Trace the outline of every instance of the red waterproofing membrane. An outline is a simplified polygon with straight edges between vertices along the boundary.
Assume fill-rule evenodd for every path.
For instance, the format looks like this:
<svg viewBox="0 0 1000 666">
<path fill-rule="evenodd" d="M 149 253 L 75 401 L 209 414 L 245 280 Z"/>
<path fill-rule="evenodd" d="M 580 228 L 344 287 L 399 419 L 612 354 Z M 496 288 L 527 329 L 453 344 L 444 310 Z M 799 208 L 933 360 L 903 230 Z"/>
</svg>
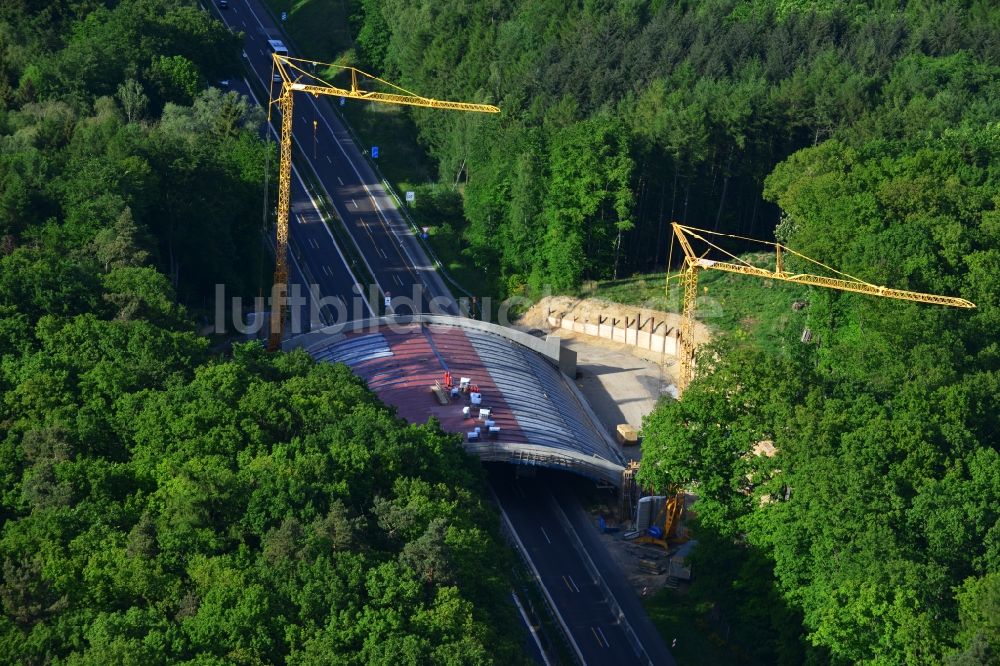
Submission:
<svg viewBox="0 0 1000 666">
<path fill-rule="evenodd" d="M 448 405 L 440 405 L 430 388 L 437 382 L 444 382 L 445 369 L 419 325 L 391 330 L 385 327 L 381 331 L 392 352 L 393 356 L 365 361 L 353 366 L 354 372 L 364 379 L 381 400 L 395 408 L 400 417 L 411 423 L 422 423 L 432 416 L 436 417 L 444 430 L 464 435 L 478 425 L 482 428 L 482 439 L 487 439 L 486 429 L 478 417 L 480 407 L 470 407 L 470 419 L 463 418 L 463 407 L 469 404 L 468 394 L 461 394 Z M 484 363 L 462 330 L 454 327 L 429 326 L 426 330 L 451 374 L 454 385 L 458 386 L 461 377 L 467 377 L 481 390 L 482 406 L 492 409 L 490 417 L 501 428 L 500 439 L 506 442 L 528 442 Z"/>
</svg>

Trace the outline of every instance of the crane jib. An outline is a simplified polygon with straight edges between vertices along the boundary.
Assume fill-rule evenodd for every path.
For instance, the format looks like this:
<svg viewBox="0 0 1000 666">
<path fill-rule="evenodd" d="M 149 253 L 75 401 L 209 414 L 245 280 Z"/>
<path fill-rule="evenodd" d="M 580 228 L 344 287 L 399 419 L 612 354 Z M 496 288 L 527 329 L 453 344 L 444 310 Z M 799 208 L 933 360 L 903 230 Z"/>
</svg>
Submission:
<svg viewBox="0 0 1000 666">
<path fill-rule="evenodd" d="M 678 388 L 683 391 L 693 377 L 695 349 L 692 330 L 699 270 L 715 270 L 875 296 L 962 308 L 976 308 L 975 304 L 963 298 L 896 289 L 872 284 L 845 274 L 791 249 L 775 243 L 690 227 L 672 222 L 674 236 L 684 252 L 685 258 L 684 268 L 681 272 L 685 287 L 682 311 L 678 354 L 679 358 Z M 775 248 L 775 270 L 753 266 L 708 240 L 700 234 L 738 238 L 767 244 Z M 803 273 L 789 273 L 784 270 L 782 250 L 838 274 L 843 277 L 832 277 Z M 703 242 L 711 248 L 720 251 L 739 263 L 707 259 L 696 254 L 691 244 L 691 237 Z"/>
</svg>

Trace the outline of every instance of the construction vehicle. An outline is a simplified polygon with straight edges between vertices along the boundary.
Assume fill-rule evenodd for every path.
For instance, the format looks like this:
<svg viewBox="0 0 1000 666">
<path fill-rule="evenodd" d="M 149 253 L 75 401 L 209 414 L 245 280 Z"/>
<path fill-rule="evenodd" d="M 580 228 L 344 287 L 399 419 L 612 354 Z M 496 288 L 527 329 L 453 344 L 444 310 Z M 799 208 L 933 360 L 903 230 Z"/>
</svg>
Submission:
<svg viewBox="0 0 1000 666">
<path fill-rule="evenodd" d="M 671 277 L 681 277 L 684 287 L 684 293 L 678 351 L 679 365 L 678 390 L 684 391 L 693 377 L 696 346 L 693 337 L 693 317 L 696 304 L 698 275 L 701 270 L 715 270 L 832 289 L 910 301 L 964 308 L 976 308 L 974 303 L 960 298 L 894 289 L 872 284 L 841 272 L 780 244 L 776 243 L 689 227 L 673 222 L 674 239 L 678 242 L 685 255 L 682 269 L 677 276 L 667 276 L 668 288 Z M 760 243 L 773 247 L 775 251 L 775 270 L 754 266 L 705 238 L 702 234 L 732 238 Z M 782 252 L 790 254 L 836 274 L 838 278 L 804 273 L 785 272 Z M 710 260 L 696 254 L 691 244 L 691 238 L 704 242 L 711 249 L 717 250 L 731 258 L 732 262 Z"/>
<path fill-rule="evenodd" d="M 685 494 L 680 488 L 671 488 L 662 507 L 646 529 L 635 539 L 635 543 L 660 546 L 666 551 L 670 551 L 670 544 L 685 540 L 677 534 L 684 508 Z"/>
<path fill-rule="evenodd" d="M 276 94 L 273 85 L 268 112 L 268 121 L 276 104 L 281 112 L 280 150 L 275 270 L 272 297 L 268 348 L 271 352 L 279 349 L 283 335 L 288 283 L 288 226 L 291 184 L 293 99 L 294 93 L 301 92 L 318 96 L 322 95 L 392 104 L 483 113 L 499 113 L 499 108 L 491 105 L 437 100 L 420 96 L 355 68 L 289 57 L 286 49 L 282 51 L 272 49 L 273 81 L 280 84 Z M 351 79 L 350 89 L 331 84 L 315 74 L 322 69 L 349 72 Z M 364 89 L 358 85 L 359 78 L 388 87 L 392 92 Z"/>
</svg>

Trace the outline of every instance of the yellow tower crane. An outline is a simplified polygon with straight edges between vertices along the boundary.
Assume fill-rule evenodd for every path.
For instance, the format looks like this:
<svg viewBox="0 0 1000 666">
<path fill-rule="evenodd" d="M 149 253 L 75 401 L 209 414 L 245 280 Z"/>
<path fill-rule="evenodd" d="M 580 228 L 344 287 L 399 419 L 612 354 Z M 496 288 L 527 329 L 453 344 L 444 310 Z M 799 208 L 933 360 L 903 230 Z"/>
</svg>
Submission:
<svg viewBox="0 0 1000 666">
<path fill-rule="evenodd" d="M 965 299 L 889 288 L 872 284 L 834 269 L 780 244 L 776 243 L 689 227 L 673 222 L 672 226 L 675 237 L 686 256 L 680 274 L 684 287 L 684 293 L 678 354 L 680 361 L 678 387 L 682 392 L 693 378 L 695 346 L 693 335 L 693 316 L 696 302 L 699 271 L 704 269 L 717 270 L 764 278 L 890 298 L 963 308 L 976 308 L 975 304 Z M 775 270 L 757 267 L 724 250 L 705 238 L 702 234 L 748 240 L 773 246 L 775 253 Z M 804 273 L 791 273 L 784 270 L 783 252 L 794 255 L 834 273 L 839 277 L 829 277 Z M 696 254 L 690 242 L 692 238 L 701 241 L 731 258 L 733 262 L 708 260 Z"/>
<path fill-rule="evenodd" d="M 276 256 L 268 348 L 272 352 L 279 348 L 283 335 L 285 303 L 288 281 L 287 255 L 292 156 L 291 151 L 292 139 L 293 93 L 302 92 L 309 94 L 335 96 L 384 103 L 440 109 L 489 113 L 499 113 L 499 107 L 490 105 L 436 100 L 420 96 L 354 68 L 294 58 L 274 53 L 272 57 L 274 70 L 280 76 L 281 84 L 277 96 L 272 96 L 271 105 L 277 104 L 281 112 L 281 121 Z M 351 87 L 347 89 L 331 84 L 314 74 L 319 66 L 348 71 L 351 77 Z M 358 84 L 359 75 L 365 79 L 385 85 L 395 92 L 365 91 Z"/>
</svg>

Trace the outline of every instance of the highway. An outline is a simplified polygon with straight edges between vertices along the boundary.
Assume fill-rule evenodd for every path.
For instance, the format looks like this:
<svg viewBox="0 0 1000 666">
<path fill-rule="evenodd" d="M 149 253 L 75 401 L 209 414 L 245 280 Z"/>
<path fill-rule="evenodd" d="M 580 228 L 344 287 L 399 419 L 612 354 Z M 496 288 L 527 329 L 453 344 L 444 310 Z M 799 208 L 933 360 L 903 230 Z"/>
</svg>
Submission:
<svg viewBox="0 0 1000 666">
<path fill-rule="evenodd" d="M 297 334 L 319 326 L 340 323 L 373 315 L 378 304 L 373 297 L 370 287 L 366 288 L 351 271 L 345 258 L 314 199 L 308 192 L 299 170 L 293 165 L 289 218 L 290 258 L 294 270 L 289 275 L 289 307 L 291 319 L 288 325 L 288 333 Z M 247 96 L 261 104 L 249 82 L 244 79 L 230 82 L 230 89 Z M 276 139 L 278 132 L 271 126 L 272 136 Z"/>
<path fill-rule="evenodd" d="M 291 252 L 290 296 L 308 284 L 317 284 L 319 292 L 311 300 L 324 299 L 323 323 L 353 319 L 384 309 L 382 298 L 391 293 L 392 311 L 403 315 L 413 310 L 458 314 L 457 306 L 397 209 L 335 113 L 306 94 L 295 97 L 293 150 L 300 164 L 310 162 L 320 188 L 344 222 L 354 246 L 378 284 L 365 288 L 368 302 L 354 297 L 361 287 L 297 172 L 293 172 L 289 229 Z M 593 527 L 554 474 L 516 481 L 513 466 L 490 466 L 491 481 L 502 513 L 532 561 L 545 593 L 551 598 L 569 636 L 573 653 L 584 664 L 674 664 L 672 657 L 602 545 L 593 535 Z M 267 38 L 279 38 L 288 43 L 265 10 L 253 0 L 235 0 L 225 10 L 213 9 L 232 29 L 244 32 L 247 65 L 265 87 L 270 85 L 272 70 Z M 231 87 L 257 100 L 248 81 L 233 81 Z M 279 127 L 280 114 L 274 109 L 271 121 Z M 402 296 L 413 296 L 413 306 L 402 301 Z M 291 57 L 301 56 L 289 45 Z M 291 330 L 296 328 L 294 307 Z M 639 642 L 642 655 L 632 645 Z M 607 600 L 610 588 L 615 601 Z"/>
<path fill-rule="evenodd" d="M 457 314 L 457 305 L 410 228 L 362 154 L 364 149 L 356 145 L 337 115 L 325 104 L 308 95 L 297 95 L 294 100 L 293 149 L 298 156 L 310 159 L 321 186 L 329 197 L 376 282 L 379 298 L 390 295 L 394 314 L 408 314 L 412 311 Z M 272 38 L 283 39 L 283 35 L 260 4 L 249 0 L 229 2 L 229 9 L 215 11 L 231 29 L 245 33 L 244 49 L 249 67 L 265 86 L 269 86 L 272 74 L 272 62 L 267 39 Z M 327 264 L 332 272 L 334 248 L 322 242 L 320 246 L 311 250 L 328 258 Z M 352 285 L 348 284 L 322 294 L 337 297 L 349 295 Z M 280 112 L 275 108 L 272 113 L 275 124 L 280 121 Z M 290 46 L 290 56 L 300 57 Z M 290 222 L 290 235 L 295 226 Z"/>
<path fill-rule="evenodd" d="M 504 515 L 536 568 L 540 583 L 557 609 L 568 632 L 572 650 L 584 664 L 653 664 L 670 666 L 675 663 L 661 637 L 645 614 L 636 596 L 594 533 L 595 529 L 572 495 L 563 478 L 565 473 L 542 470 L 534 478 L 517 478 L 514 467 L 507 465 L 489 465 L 490 481 Z M 607 599 L 605 588 L 611 589 L 636 638 L 630 641 L 618 610 Z M 581 541 L 603 581 L 599 583 L 593 575 L 594 570 L 573 545 L 575 538 Z M 636 640 L 641 644 L 644 655 L 639 655 L 633 644 Z M 560 513 L 567 518 L 567 523 L 559 519 Z"/>
</svg>

